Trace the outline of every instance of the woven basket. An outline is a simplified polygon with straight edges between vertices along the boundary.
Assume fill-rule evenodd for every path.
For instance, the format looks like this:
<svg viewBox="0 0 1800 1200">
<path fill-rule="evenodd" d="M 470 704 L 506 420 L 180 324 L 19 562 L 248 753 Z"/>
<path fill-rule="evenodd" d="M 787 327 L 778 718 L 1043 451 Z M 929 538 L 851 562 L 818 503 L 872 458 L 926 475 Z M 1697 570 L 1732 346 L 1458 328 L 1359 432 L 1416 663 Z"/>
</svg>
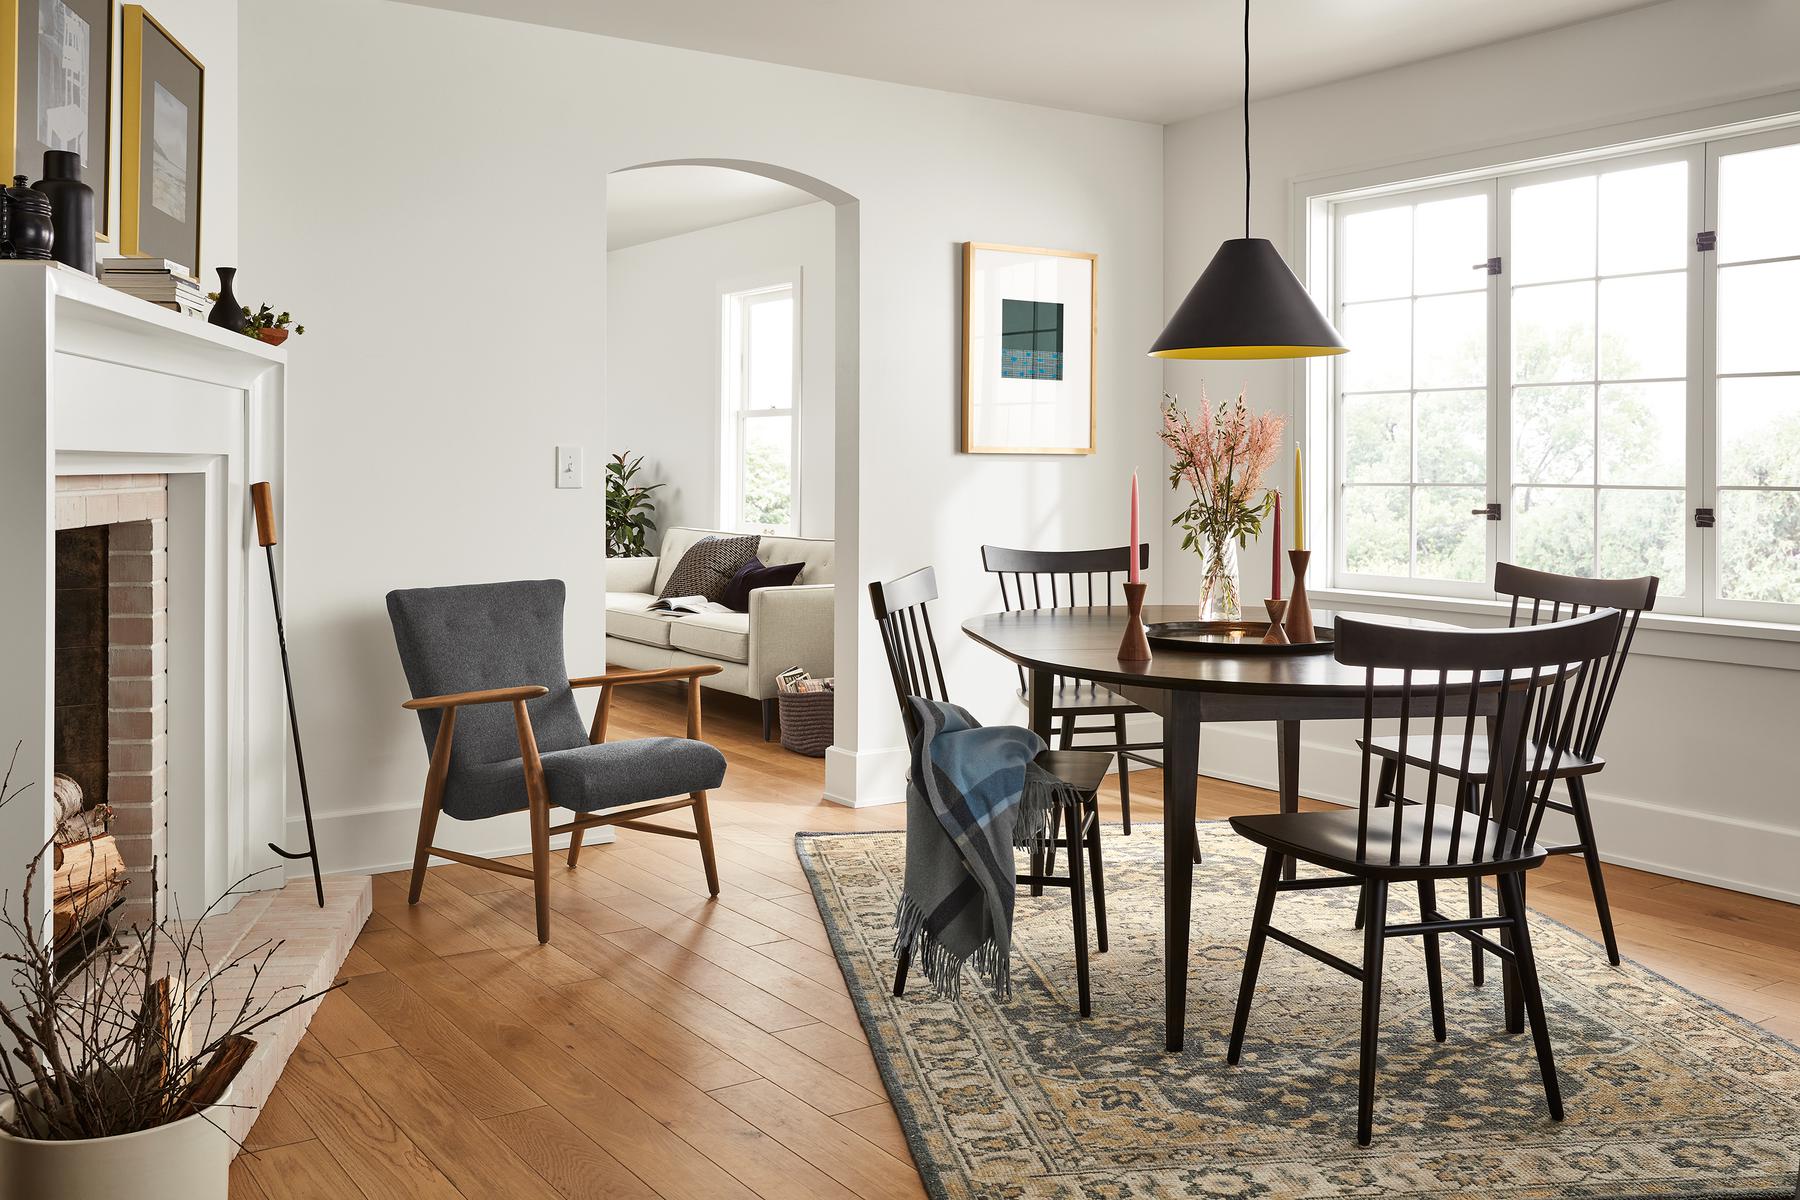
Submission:
<svg viewBox="0 0 1800 1200">
<path fill-rule="evenodd" d="M 814 692 L 778 693 L 780 740 L 783 747 L 796 753 L 812 757 L 824 757 L 833 739 L 833 709 L 835 692 L 827 690 Z"/>
</svg>

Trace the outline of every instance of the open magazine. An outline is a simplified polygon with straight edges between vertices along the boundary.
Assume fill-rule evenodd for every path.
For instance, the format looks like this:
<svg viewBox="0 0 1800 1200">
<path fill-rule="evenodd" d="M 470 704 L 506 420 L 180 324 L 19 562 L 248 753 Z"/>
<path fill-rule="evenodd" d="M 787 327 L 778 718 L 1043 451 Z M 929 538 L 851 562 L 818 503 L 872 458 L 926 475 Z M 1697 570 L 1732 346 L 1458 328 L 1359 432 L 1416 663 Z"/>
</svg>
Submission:
<svg viewBox="0 0 1800 1200">
<path fill-rule="evenodd" d="M 661 598 L 652 602 L 648 607 L 653 611 L 665 611 L 690 614 L 709 613 L 728 613 L 732 611 L 729 607 L 721 603 L 710 601 L 701 595 Z"/>
</svg>

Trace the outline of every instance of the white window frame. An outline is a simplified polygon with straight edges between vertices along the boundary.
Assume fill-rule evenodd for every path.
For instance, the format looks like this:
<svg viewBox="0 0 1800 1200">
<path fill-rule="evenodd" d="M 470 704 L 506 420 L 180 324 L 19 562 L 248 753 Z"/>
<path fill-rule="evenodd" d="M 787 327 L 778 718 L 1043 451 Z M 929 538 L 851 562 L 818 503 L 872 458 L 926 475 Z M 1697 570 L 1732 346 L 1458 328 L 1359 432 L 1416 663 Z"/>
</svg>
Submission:
<svg viewBox="0 0 1800 1200">
<path fill-rule="evenodd" d="M 720 412 L 717 458 L 720 468 L 720 527 L 728 530 L 776 535 L 799 536 L 802 530 L 801 412 L 803 391 L 804 310 L 801 269 L 723 284 L 719 287 L 720 335 L 719 346 Z M 743 518 L 743 448 L 748 421 L 789 417 L 791 481 L 790 522 L 786 527 L 750 526 Z M 745 403 L 749 390 L 750 362 L 744 335 L 750 311 L 756 304 L 786 297 L 793 302 L 791 396 L 787 407 L 750 410 Z"/>
<path fill-rule="evenodd" d="M 1800 606 L 1719 598 L 1718 531 L 1701 529 L 1694 520 L 1695 508 L 1718 510 L 1716 423 L 1716 253 L 1697 250 L 1691 235 L 1717 226 L 1718 159 L 1732 153 L 1800 142 L 1800 118 L 1790 113 L 1692 132 L 1678 132 L 1599 150 L 1573 150 L 1497 167 L 1464 169 L 1409 180 L 1402 170 L 1295 184 L 1296 235 L 1304 250 L 1300 258 L 1317 299 L 1338 314 L 1339 221 L 1344 213 L 1410 201 L 1446 198 L 1490 186 L 1491 253 L 1510 260 L 1510 201 L 1513 188 L 1554 179 L 1684 159 L 1689 162 L 1688 320 L 1687 324 L 1686 577 L 1682 597 L 1659 597 L 1657 613 L 1700 620 L 1703 625 L 1738 626 L 1737 632 L 1788 635 L 1800 629 Z M 1331 565 L 1330 577 L 1313 581 L 1316 591 L 1390 597 L 1396 604 L 1494 600 L 1492 586 L 1349 574 L 1343 567 L 1341 427 L 1339 419 L 1341 359 L 1310 359 L 1295 366 L 1305 402 L 1296 406 L 1296 438 L 1308 453 L 1308 526 L 1325 532 L 1313 555 Z M 1510 261 L 1506 261 L 1501 275 L 1490 277 L 1490 414 L 1488 499 L 1502 504 L 1502 521 L 1489 523 L 1490 563 L 1507 559 L 1512 542 Z"/>
</svg>

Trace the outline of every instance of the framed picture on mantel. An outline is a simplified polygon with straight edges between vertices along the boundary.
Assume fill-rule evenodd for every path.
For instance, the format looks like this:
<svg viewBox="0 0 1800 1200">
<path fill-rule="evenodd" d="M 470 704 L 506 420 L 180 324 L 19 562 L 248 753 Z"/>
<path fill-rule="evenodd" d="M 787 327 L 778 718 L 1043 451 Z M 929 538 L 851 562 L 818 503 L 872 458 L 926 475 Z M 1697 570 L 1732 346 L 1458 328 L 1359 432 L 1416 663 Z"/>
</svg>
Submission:
<svg viewBox="0 0 1800 1200">
<path fill-rule="evenodd" d="M 968 453 L 1021 454 L 1091 454 L 1095 451 L 1096 407 L 1097 255 L 1088 253 L 970 242 L 963 245 L 962 450 Z"/>
<path fill-rule="evenodd" d="M 82 180 L 94 191 L 96 234 L 104 241 L 110 230 L 109 200 L 112 155 L 111 94 L 114 0 L 0 0 L 0 161 L 7 184 L 15 174 L 34 181 L 42 178 L 45 150 L 70 150 L 80 155 Z"/>
<path fill-rule="evenodd" d="M 200 278 L 202 136 L 204 119 L 204 67 L 140 5 L 125 4 L 122 11 L 121 200 L 120 248 L 124 255 L 174 260 Z"/>
</svg>

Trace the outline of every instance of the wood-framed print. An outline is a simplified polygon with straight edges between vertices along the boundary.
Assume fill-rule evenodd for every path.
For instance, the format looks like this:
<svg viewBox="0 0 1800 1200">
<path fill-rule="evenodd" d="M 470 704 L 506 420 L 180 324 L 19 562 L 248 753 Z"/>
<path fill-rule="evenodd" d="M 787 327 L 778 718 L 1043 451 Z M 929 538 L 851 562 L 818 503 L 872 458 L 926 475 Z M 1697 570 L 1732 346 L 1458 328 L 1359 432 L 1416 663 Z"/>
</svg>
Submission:
<svg viewBox="0 0 1800 1200">
<path fill-rule="evenodd" d="M 82 179 L 95 193 L 96 234 L 104 240 L 110 232 L 109 203 L 112 155 L 111 92 L 115 0 L 0 0 L 0 160 L 8 183 L 17 174 L 35 181 L 42 178 L 45 150 L 71 150 L 82 158 Z"/>
<path fill-rule="evenodd" d="M 962 405 L 962 450 L 968 453 L 1025 454 L 1092 454 L 1096 448 L 1096 405 L 1097 255 L 1089 253 L 971 242 L 964 244 L 963 272 Z"/>
<path fill-rule="evenodd" d="M 122 11 L 121 120 L 121 202 L 120 247 L 123 255 L 168 259 L 183 265 L 197 278 L 201 278 L 201 156 L 204 119 L 204 67 L 140 5 L 125 4 Z"/>
</svg>

